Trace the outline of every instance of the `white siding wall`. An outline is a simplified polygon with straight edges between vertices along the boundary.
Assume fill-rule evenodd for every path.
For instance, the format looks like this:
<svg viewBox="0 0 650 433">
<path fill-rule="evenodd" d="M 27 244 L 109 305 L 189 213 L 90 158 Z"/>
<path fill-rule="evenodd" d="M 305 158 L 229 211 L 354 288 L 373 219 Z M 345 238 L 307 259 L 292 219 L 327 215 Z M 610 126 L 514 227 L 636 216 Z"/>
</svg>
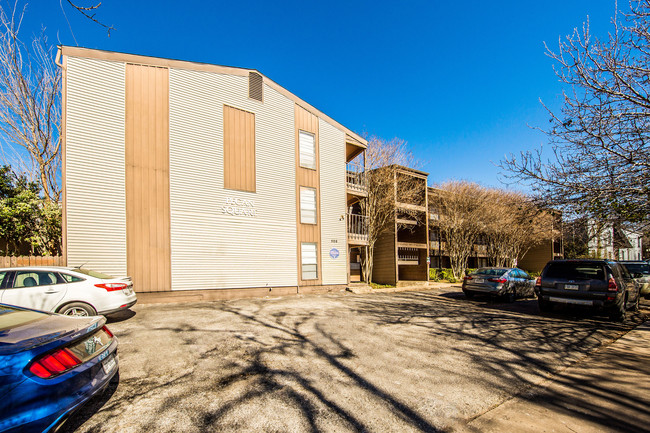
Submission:
<svg viewBox="0 0 650 433">
<path fill-rule="evenodd" d="M 321 245 L 322 267 L 322 281 L 323 285 L 332 284 L 347 284 L 347 242 L 346 223 L 344 217 L 346 210 L 345 133 L 319 118 L 320 169 L 321 207 Z M 330 253 L 332 249 L 338 250 L 339 256 L 335 259 L 331 257 Z"/>
<path fill-rule="evenodd" d="M 126 275 L 126 230 L 125 179 L 124 122 L 125 67 L 123 63 L 67 57 L 66 144 L 66 177 L 65 181 L 67 222 L 67 264 L 73 266 L 84 264 L 89 268 L 117 276 Z"/>
<path fill-rule="evenodd" d="M 170 74 L 170 181 L 172 290 L 190 289 L 287 286 L 297 285 L 297 276 L 294 103 L 267 86 L 264 87 L 264 103 L 248 99 L 248 78 L 214 73 L 171 69 Z M 223 108 L 224 104 L 255 113 L 256 155 L 256 175 L 257 191 L 253 193 L 223 189 Z M 229 198 L 252 200 L 256 217 L 226 215 L 222 210 Z"/>
</svg>

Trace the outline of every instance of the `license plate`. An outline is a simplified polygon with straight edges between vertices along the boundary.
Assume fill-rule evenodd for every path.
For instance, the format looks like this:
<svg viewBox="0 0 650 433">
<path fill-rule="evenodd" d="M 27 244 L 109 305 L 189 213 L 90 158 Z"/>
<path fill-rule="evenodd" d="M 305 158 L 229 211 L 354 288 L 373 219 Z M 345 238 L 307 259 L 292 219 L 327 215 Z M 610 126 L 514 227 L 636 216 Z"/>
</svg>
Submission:
<svg viewBox="0 0 650 433">
<path fill-rule="evenodd" d="M 565 284 L 564 288 L 568 290 L 578 290 L 579 288 L 579 286 L 578 285 L 570 284 Z"/>
<path fill-rule="evenodd" d="M 112 370 L 116 368 L 117 363 L 114 356 L 110 354 L 106 359 L 102 361 L 102 365 L 103 369 L 106 374 L 110 373 Z"/>
<path fill-rule="evenodd" d="M 475 282 L 478 283 L 483 283 L 484 281 L 484 279 L 475 279 Z"/>
</svg>

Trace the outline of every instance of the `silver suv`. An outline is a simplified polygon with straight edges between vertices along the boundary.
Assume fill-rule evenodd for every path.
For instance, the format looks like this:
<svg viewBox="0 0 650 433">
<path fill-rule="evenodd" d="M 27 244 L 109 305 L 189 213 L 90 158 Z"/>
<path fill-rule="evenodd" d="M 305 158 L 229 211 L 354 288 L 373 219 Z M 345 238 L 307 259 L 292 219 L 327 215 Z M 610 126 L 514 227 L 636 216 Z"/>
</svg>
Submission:
<svg viewBox="0 0 650 433">
<path fill-rule="evenodd" d="M 611 320 L 624 322 L 627 309 L 638 310 L 639 298 L 639 287 L 625 267 L 614 261 L 594 259 L 581 259 L 579 260 L 556 260 L 548 262 L 535 284 L 535 292 L 538 298 L 539 311 L 550 311 L 554 304 L 567 304 L 585 306 L 605 311 Z"/>
</svg>

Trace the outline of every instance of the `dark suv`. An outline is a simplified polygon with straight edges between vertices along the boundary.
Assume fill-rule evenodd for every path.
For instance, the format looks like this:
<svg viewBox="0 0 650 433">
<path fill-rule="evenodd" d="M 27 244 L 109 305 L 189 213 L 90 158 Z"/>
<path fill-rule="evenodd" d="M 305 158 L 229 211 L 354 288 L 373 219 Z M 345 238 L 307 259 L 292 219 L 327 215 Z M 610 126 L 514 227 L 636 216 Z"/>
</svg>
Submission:
<svg viewBox="0 0 650 433">
<path fill-rule="evenodd" d="M 611 320 L 624 321 L 627 308 L 638 310 L 639 296 L 638 286 L 625 267 L 614 261 L 594 259 L 583 259 L 581 260 L 556 260 L 548 262 L 536 282 L 535 289 L 538 300 L 540 311 L 549 311 L 557 303 L 586 306 L 604 310 L 608 313 Z"/>
</svg>

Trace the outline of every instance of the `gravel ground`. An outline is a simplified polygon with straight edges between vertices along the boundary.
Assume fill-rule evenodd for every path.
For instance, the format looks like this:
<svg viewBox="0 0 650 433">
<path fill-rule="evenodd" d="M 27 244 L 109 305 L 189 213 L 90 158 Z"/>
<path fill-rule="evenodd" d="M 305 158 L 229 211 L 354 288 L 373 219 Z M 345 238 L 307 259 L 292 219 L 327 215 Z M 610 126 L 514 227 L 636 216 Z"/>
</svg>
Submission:
<svg viewBox="0 0 650 433">
<path fill-rule="evenodd" d="M 512 305 L 479 298 L 468 302 L 457 289 L 359 295 L 344 293 L 203 303 L 136 305 L 132 313 L 110 321 L 109 327 L 119 339 L 120 383 L 76 413 L 64 426 L 62 431 L 101 432 L 154 432 L 254 431 L 258 432 L 441 431 L 463 423 L 539 383 L 602 346 L 607 345 L 642 321 L 642 315 L 636 312 L 625 325 L 608 323 L 605 318 L 572 310 L 540 315 L 534 300 L 519 300 Z"/>
</svg>

